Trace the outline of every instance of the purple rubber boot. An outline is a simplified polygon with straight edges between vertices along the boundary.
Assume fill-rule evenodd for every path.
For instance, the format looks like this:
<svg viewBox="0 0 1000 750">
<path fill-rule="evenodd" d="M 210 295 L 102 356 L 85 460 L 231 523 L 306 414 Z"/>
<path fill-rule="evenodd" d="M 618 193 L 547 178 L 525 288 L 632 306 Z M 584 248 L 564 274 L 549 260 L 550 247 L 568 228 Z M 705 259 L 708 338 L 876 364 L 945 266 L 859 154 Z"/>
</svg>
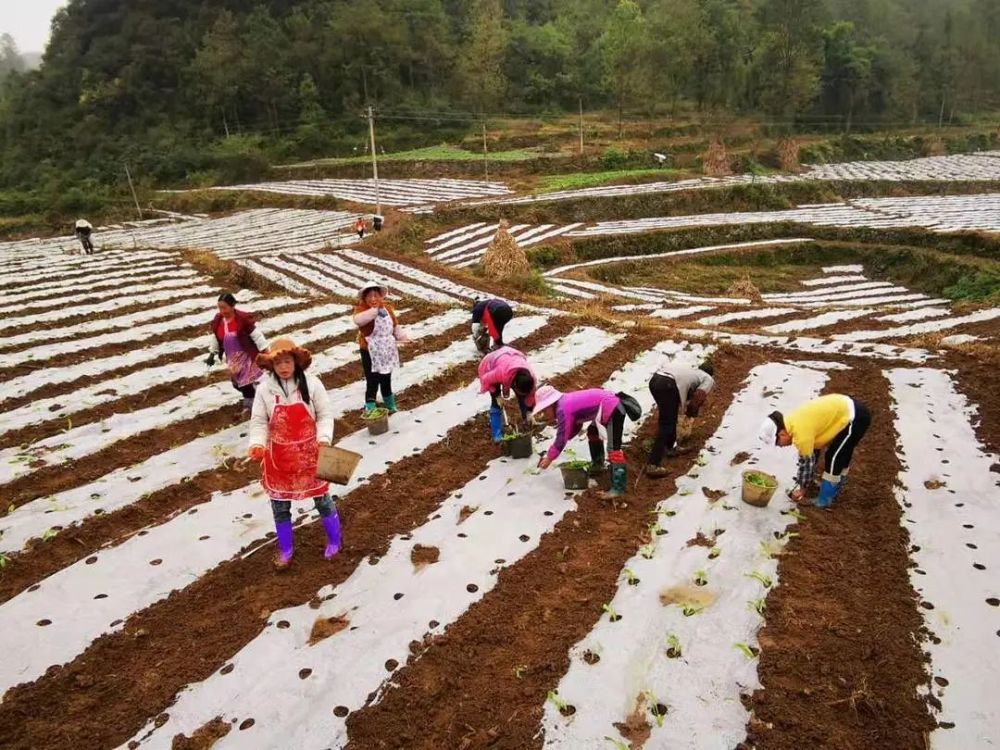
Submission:
<svg viewBox="0 0 1000 750">
<path fill-rule="evenodd" d="M 339 516 L 336 509 L 328 516 L 321 519 L 328 538 L 328 543 L 324 549 L 324 559 L 331 559 L 340 551 L 342 539 L 341 526 Z"/>
<path fill-rule="evenodd" d="M 276 530 L 278 550 L 278 555 L 275 559 L 274 564 L 276 568 L 281 569 L 287 568 L 291 561 L 293 554 L 293 529 L 291 521 L 276 523 Z"/>
</svg>

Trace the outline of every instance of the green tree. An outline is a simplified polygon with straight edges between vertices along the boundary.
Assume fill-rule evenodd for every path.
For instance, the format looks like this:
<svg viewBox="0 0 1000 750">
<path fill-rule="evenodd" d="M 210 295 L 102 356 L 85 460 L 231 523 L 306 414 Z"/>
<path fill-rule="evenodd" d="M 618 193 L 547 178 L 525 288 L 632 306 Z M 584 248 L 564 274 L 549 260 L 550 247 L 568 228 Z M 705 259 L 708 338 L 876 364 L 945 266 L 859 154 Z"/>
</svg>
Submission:
<svg viewBox="0 0 1000 750">
<path fill-rule="evenodd" d="M 467 32 L 468 41 L 463 47 L 459 55 L 457 70 L 462 100 L 478 114 L 505 109 L 503 101 L 507 93 L 509 83 L 503 68 L 509 41 L 509 34 L 499 0 L 475 0 Z"/>
<path fill-rule="evenodd" d="M 238 118 L 237 107 L 242 76 L 241 63 L 242 56 L 239 27 L 233 14 L 227 10 L 223 10 L 205 36 L 189 68 L 189 77 L 210 120 L 219 114 L 226 137 L 230 135 L 228 116 L 230 112 Z"/>
<path fill-rule="evenodd" d="M 623 137 L 623 125 L 624 109 L 628 106 L 634 106 L 647 91 L 648 80 L 644 57 L 648 47 L 646 28 L 641 8 L 635 0 L 619 0 L 608 25 L 598 41 L 604 60 L 604 82 L 614 101 L 618 114 L 619 138 Z"/>
<path fill-rule="evenodd" d="M 850 134 L 856 106 L 867 101 L 873 74 L 874 49 L 861 45 L 857 42 L 854 24 L 849 21 L 841 21 L 834 24 L 823 32 L 824 52 L 824 63 L 821 75 L 822 87 L 822 99 L 827 113 L 836 113 L 844 118 L 844 132 Z"/>
<path fill-rule="evenodd" d="M 767 113 L 780 119 L 782 127 L 791 128 L 797 115 L 807 109 L 816 97 L 819 87 L 820 34 L 817 26 L 821 0 L 763 0 L 758 9 L 762 35 L 755 56 L 757 91 L 757 101 Z"/>
</svg>

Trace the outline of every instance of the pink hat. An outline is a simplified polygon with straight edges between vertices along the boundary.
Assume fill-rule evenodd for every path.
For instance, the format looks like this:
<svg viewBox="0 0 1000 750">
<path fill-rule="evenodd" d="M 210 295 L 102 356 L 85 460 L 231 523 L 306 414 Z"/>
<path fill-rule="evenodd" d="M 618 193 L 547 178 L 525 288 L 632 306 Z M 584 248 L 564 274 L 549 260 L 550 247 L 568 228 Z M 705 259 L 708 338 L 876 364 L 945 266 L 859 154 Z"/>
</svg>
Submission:
<svg viewBox="0 0 1000 750">
<path fill-rule="evenodd" d="M 535 394 L 535 404 L 532 415 L 537 416 L 540 412 L 557 403 L 563 394 L 552 386 L 545 385 L 538 388 Z"/>
</svg>

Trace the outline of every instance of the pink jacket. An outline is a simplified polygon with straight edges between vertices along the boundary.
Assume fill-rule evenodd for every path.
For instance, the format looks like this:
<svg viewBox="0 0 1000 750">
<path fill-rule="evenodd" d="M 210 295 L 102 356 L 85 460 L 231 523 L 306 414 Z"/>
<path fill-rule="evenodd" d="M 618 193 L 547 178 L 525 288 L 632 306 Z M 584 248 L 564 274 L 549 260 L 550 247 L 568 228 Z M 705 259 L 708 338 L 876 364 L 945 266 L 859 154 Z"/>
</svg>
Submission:
<svg viewBox="0 0 1000 750">
<path fill-rule="evenodd" d="M 481 387 L 480 393 L 492 392 L 497 386 L 501 387 L 505 397 L 509 396 L 513 379 L 517 371 L 522 369 L 530 372 L 537 386 L 538 380 L 537 375 L 524 354 L 510 346 L 503 346 L 489 353 L 482 359 L 478 369 L 478 375 Z M 533 402 L 533 393 L 525 400 L 530 406 Z"/>
<path fill-rule="evenodd" d="M 561 453 L 567 444 L 582 428 L 585 423 L 592 421 L 606 427 L 620 403 L 618 396 L 610 391 L 602 389 L 589 389 L 566 393 L 559 400 L 556 407 L 556 438 L 546 454 L 550 460 L 555 460 Z"/>
</svg>

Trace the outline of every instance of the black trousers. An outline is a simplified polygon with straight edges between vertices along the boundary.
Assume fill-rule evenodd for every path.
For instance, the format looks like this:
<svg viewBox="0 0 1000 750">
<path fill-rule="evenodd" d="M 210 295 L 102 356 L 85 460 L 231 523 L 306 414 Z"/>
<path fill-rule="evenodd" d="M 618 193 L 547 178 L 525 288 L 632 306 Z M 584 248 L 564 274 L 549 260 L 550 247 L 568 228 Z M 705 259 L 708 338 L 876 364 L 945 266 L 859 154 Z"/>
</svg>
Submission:
<svg viewBox="0 0 1000 750">
<path fill-rule="evenodd" d="M 497 346 L 503 346 L 503 330 L 505 326 L 513 317 L 513 310 L 509 305 L 503 304 L 490 309 L 490 316 L 496 329 L 498 336 L 495 342 Z"/>
<path fill-rule="evenodd" d="M 251 399 L 255 398 L 256 388 L 256 383 L 251 383 L 245 386 L 236 386 L 234 383 L 234 387 L 241 393 L 244 398 Z"/>
<path fill-rule="evenodd" d="M 608 443 L 607 448 L 608 452 L 622 450 L 623 432 L 626 416 L 623 410 L 620 408 L 614 411 L 611 421 L 607 424 L 606 429 L 608 437 Z M 600 433 L 596 424 L 592 423 L 587 427 L 587 436 L 589 442 L 596 442 L 600 441 Z"/>
<path fill-rule="evenodd" d="M 677 426 L 680 404 L 680 395 L 674 379 L 660 374 L 654 374 L 648 386 L 658 408 L 658 419 L 657 434 L 649 458 L 649 465 L 658 466 L 663 459 L 666 450 L 673 448 L 676 444 Z"/>
<path fill-rule="evenodd" d="M 391 374 L 378 374 L 373 372 L 372 367 L 372 360 L 370 354 L 367 349 L 361 349 L 360 351 L 366 384 L 365 399 L 366 402 L 375 402 L 377 391 L 381 391 L 383 400 L 392 395 Z"/>
<path fill-rule="evenodd" d="M 848 468 L 853 456 L 854 449 L 864 436 L 870 426 L 871 418 L 870 409 L 863 403 L 854 399 L 855 417 L 833 440 L 827 447 L 825 459 L 825 471 L 830 474 L 839 475 Z"/>
</svg>

